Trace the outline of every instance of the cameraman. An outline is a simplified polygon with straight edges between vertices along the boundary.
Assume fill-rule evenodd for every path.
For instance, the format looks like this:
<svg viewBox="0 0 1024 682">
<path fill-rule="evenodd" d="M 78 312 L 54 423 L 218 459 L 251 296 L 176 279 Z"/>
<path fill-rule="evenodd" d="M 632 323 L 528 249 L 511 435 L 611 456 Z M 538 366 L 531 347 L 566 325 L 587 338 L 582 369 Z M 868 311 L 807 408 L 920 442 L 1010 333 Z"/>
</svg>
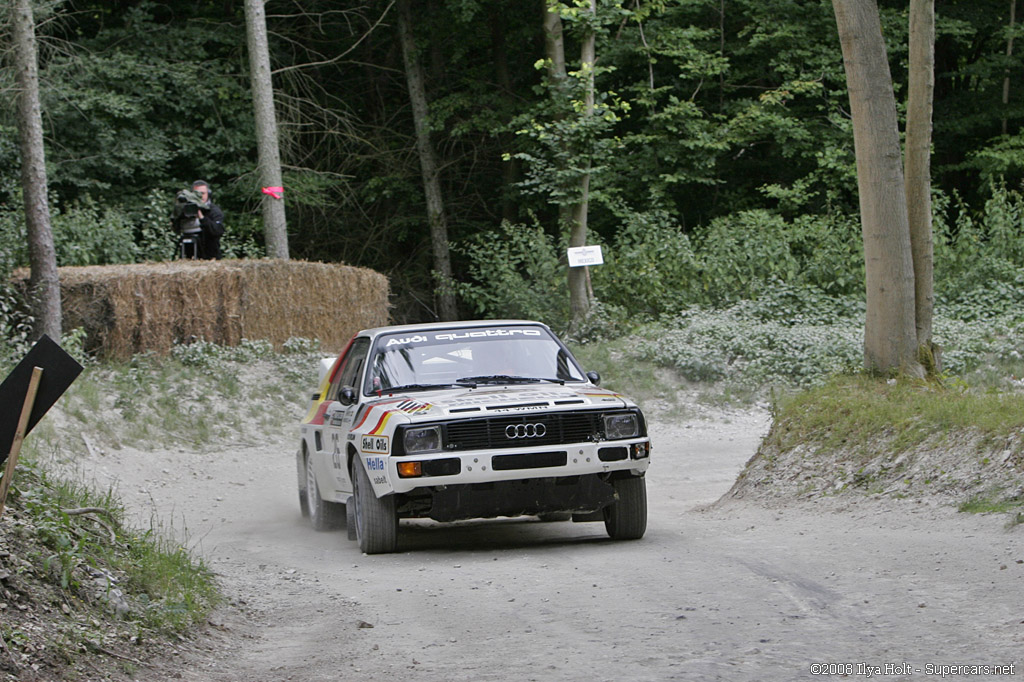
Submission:
<svg viewBox="0 0 1024 682">
<path fill-rule="evenodd" d="M 224 215 L 221 209 L 210 200 L 210 192 L 208 183 L 203 180 L 197 180 L 192 183 L 192 190 L 201 198 L 204 205 L 208 203 L 208 208 L 200 209 L 197 214 L 202 231 L 198 256 L 202 259 L 221 259 L 220 239 L 224 232 Z"/>
</svg>

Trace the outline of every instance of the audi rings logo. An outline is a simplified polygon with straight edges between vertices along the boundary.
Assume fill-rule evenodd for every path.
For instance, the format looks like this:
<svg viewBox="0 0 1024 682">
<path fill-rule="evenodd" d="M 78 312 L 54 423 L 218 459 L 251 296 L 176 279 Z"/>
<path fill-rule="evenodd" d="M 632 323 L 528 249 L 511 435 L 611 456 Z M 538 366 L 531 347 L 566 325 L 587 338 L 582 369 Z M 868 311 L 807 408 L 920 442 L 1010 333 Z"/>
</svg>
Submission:
<svg viewBox="0 0 1024 682">
<path fill-rule="evenodd" d="M 505 434 L 508 439 L 538 438 L 546 435 L 546 425 L 542 423 L 532 423 L 530 424 L 510 424 L 505 429 Z"/>
</svg>

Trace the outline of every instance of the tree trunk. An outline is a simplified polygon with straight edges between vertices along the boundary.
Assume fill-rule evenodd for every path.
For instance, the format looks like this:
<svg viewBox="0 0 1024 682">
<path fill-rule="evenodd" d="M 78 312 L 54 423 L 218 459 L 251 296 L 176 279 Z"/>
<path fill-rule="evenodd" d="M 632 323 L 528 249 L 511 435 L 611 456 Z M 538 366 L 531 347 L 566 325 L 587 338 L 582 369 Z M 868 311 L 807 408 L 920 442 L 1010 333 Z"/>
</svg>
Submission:
<svg viewBox="0 0 1024 682">
<path fill-rule="evenodd" d="M 1007 41 L 1006 55 L 1008 59 L 1013 55 L 1013 30 L 1015 26 L 1015 17 L 1017 0 L 1010 0 L 1010 16 L 1009 20 L 1010 36 Z M 1010 83 L 1010 76 L 1008 68 L 1003 82 L 1002 101 L 1005 109 L 1009 103 Z M 1001 131 L 1004 136 L 1008 133 L 1007 125 L 1007 119 L 1004 117 L 1001 122 Z"/>
<path fill-rule="evenodd" d="M 458 319 L 454 294 L 451 287 L 452 279 L 446 218 L 440 185 L 438 165 L 430 138 L 429 114 L 425 92 L 423 72 L 419 59 L 412 30 L 412 16 L 410 0 L 398 0 L 398 23 L 410 101 L 412 107 L 416 136 L 416 141 L 425 193 L 434 259 L 435 275 L 438 280 L 437 300 L 439 318 L 444 321 Z"/>
<path fill-rule="evenodd" d="M 923 371 L 917 359 L 914 274 L 895 99 L 876 0 L 833 0 L 847 79 L 852 115 L 861 217 L 865 254 L 867 311 L 865 330 L 865 367 L 878 374 L 897 370 L 921 377 Z"/>
<path fill-rule="evenodd" d="M 47 199 L 47 179 L 39 92 L 37 56 L 33 14 L 30 0 L 16 0 L 12 14 L 12 34 L 16 74 L 18 130 L 21 159 L 21 173 L 30 262 L 29 301 L 34 319 L 33 337 L 37 339 L 44 333 L 59 343 L 61 338 L 61 298 L 56 258 Z"/>
<path fill-rule="evenodd" d="M 568 281 L 570 293 L 570 330 L 576 330 L 584 323 L 590 311 L 591 301 L 587 284 L 587 267 L 569 267 Z M 586 163 L 587 170 L 580 179 L 579 192 L 579 201 L 574 207 L 571 224 L 569 247 L 585 246 L 587 242 L 590 172 L 589 159 Z M 585 120 L 593 115 L 594 105 L 594 67 L 596 59 L 595 49 L 596 37 L 593 30 L 588 30 L 583 39 L 581 47 L 581 67 L 586 79 L 584 108 L 581 115 Z M 589 0 L 589 11 L 592 15 L 596 13 L 596 0 Z"/>
<path fill-rule="evenodd" d="M 906 127 L 905 185 L 912 255 L 914 268 L 916 325 L 917 342 L 926 357 L 932 355 L 932 322 L 934 302 L 933 279 L 933 249 L 930 189 L 930 167 L 934 78 L 934 49 L 935 23 L 934 0 L 910 0 L 909 64 L 909 82 Z"/>
<path fill-rule="evenodd" d="M 252 91 L 259 162 L 260 182 L 263 187 L 283 187 L 273 89 L 264 6 L 264 0 L 245 0 L 245 10 Z M 262 196 L 262 208 L 267 255 L 272 258 L 289 259 L 289 252 L 284 201 L 265 193 Z"/>
<path fill-rule="evenodd" d="M 551 90 L 550 95 L 557 100 L 569 96 L 567 84 L 568 79 L 564 51 L 564 42 L 563 27 L 560 14 L 556 11 L 550 11 L 548 0 L 541 0 L 544 12 L 543 23 L 545 42 L 545 52 L 548 68 L 548 76 Z M 560 202 L 558 207 L 559 211 L 559 233 L 564 230 L 570 230 L 572 218 L 572 207 L 564 202 Z"/>
</svg>

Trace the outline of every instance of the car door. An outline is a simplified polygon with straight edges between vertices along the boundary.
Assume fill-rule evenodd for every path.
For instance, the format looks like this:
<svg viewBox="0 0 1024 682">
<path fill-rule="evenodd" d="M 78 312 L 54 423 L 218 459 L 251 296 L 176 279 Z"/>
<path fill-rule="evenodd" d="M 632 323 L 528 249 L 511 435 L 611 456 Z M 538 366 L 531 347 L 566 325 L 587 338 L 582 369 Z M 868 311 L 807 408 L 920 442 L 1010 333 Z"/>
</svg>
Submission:
<svg viewBox="0 0 1024 682">
<path fill-rule="evenodd" d="M 365 337 L 357 337 L 351 346 L 329 387 L 327 397 L 329 403 L 324 415 L 324 424 L 328 457 L 329 475 L 339 493 L 352 493 L 352 486 L 347 465 L 347 448 L 350 436 L 350 432 L 359 404 L 362 378 L 371 341 Z"/>
</svg>

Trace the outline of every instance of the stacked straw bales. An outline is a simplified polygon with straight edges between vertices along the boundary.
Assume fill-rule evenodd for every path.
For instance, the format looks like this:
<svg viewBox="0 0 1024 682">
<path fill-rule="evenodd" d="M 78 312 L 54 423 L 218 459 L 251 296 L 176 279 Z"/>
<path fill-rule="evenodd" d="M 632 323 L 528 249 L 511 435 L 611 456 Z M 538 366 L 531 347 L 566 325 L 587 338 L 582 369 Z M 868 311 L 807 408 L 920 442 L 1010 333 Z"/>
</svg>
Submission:
<svg viewBox="0 0 1024 682">
<path fill-rule="evenodd" d="M 178 261 L 162 263 L 59 268 L 65 331 L 83 326 L 87 335 L 86 348 L 107 359 L 126 359 L 139 352 L 168 353 L 174 344 L 198 339 L 233 346 L 243 339 L 266 339 L 278 346 L 291 337 L 317 338 L 325 350 L 339 349 L 359 329 L 384 325 L 388 320 L 388 283 L 386 277 L 371 270 L 342 265 L 283 260 L 233 260 L 229 261 Z"/>
</svg>

